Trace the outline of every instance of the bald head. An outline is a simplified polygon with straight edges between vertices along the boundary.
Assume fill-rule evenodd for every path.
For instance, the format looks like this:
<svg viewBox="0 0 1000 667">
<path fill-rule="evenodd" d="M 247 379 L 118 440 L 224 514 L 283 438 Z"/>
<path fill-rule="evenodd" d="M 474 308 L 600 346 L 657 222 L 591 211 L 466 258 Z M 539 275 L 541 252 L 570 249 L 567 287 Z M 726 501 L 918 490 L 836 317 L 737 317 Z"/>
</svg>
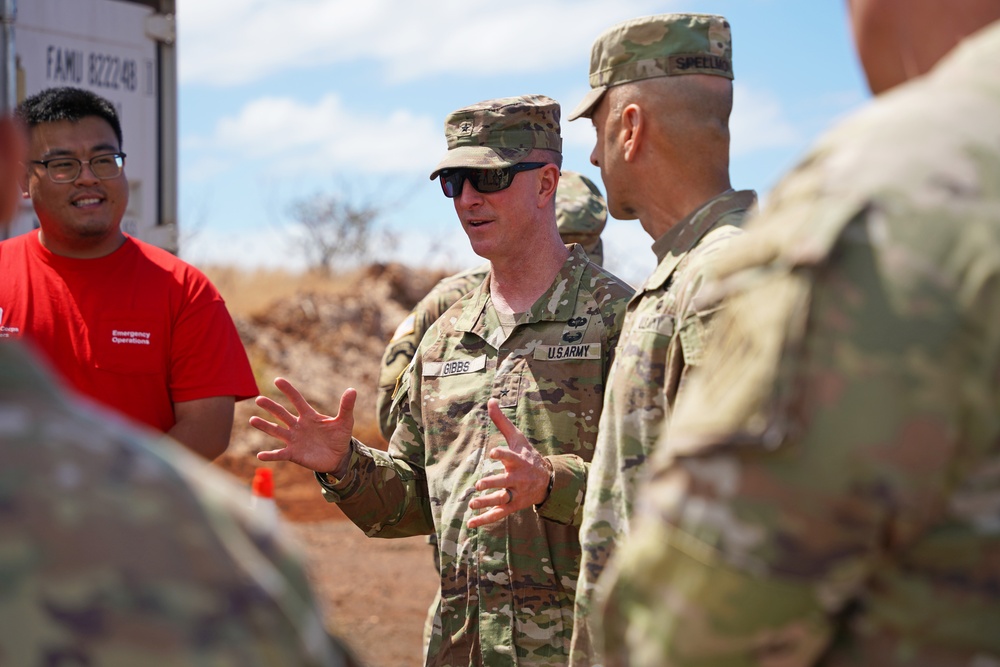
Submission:
<svg viewBox="0 0 1000 667">
<path fill-rule="evenodd" d="M 699 135 L 697 141 L 724 142 L 727 149 L 729 138 L 729 120 L 733 104 L 733 89 L 731 81 L 719 77 L 703 75 L 691 75 L 682 77 L 662 77 L 645 81 L 634 85 L 636 100 L 654 113 L 654 123 L 670 135 L 678 135 L 692 132 Z M 681 141 L 686 137 L 674 136 L 674 140 Z"/>
<path fill-rule="evenodd" d="M 657 238 L 675 222 L 709 199 L 730 188 L 729 171 L 729 119 L 733 103 L 732 81 L 718 76 L 692 74 L 682 76 L 656 77 L 610 87 L 596 106 L 592 119 L 598 134 L 591 162 L 601 168 L 610 214 L 619 219 L 639 219 L 653 238 Z"/>
<path fill-rule="evenodd" d="M 1000 20 L 1000 3 L 995 0 L 961 0 L 957 2 L 942 2 L 938 0 L 848 0 L 856 48 L 872 92 L 878 94 L 927 72 L 964 38 L 995 21 Z"/>
<path fill-rule="evenodd" d="M 617 87 L 610 90 L 613 109 L 621 114 L 629 104 L 635 104 L 643 110 L 647 126 L 647 138 L 651 143 L 650 159 L 662 164 L 672 162 L 676 167 L 683 163 L 683 168 L 703 182 L 725 179 L 728 187 L 729 147 L 730 140 L 729 120 L 733 105 L 733 82 L 720 77 L 704 75 L 690 75 L 678 77 L 660 77 Z"/>
</svg>

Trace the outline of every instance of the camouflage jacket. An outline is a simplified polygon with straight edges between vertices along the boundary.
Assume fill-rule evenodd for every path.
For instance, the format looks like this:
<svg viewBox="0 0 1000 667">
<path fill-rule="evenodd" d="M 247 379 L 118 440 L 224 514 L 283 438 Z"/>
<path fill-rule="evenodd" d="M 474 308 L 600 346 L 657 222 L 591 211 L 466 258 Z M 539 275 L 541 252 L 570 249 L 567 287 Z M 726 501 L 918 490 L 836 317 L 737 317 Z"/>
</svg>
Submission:
<svg viewBox="0 0 1000 667">
<path fill-rule="evenodd" d="M 612 665 L 724 665 L 973 667 L 1000 663 L 1000 65 L 1000 21 L 970 38 L 927 75 L 892 90 L 828 135 L 776 189 L 768 207 L 740 242 L 740 253 L 718 258 L 719 289 L 732 297 L 719 317 L 711 352 L 680 398 L 668 435 L 650 462 L 654 480 L 643 490 L 633 540 L 620 548 L 604 622 Z"/>
<path fill-rule="evenodd" d="M 196 665 L 283 667 L 288 665 L 333 666 L 355 664 L 326 636 L 303 570 L 283 539 L 249 512 L 249 493 L 162 435 L 134 429 L 94 404 L 70 402 L 38 368 L 21 342 L 0 342 L 0 663 L 7 665 L 76 665 L 176 667 Z"/>
<path fill-rule="evenodd" d="M 631 288 L 590 262 L 581 247 L 576 246 L 549 290 L 519 320 L 506 341 L 489 298 L 489 279 L 449 309 L 427 332 L 397 397 L 399 421 L 387 454 L 354 443 L 350 472 L 341 480 L 323 481 L 325 494 L 370 536 L 394 537 L 436 532 L 440 553 L 440 629 L 435 628 L 428 650 L 427 665 L 550 666 L 566 664 L 573 623 L 573 600 L 579 566 L 578 522 L 603 399 L 604 388 Z M 498 399 L 503 410 L 534 447 L 552 462 L 556 478 L 549 498 L 536 511 L 522 510 L 499 523 L 470 530 L 466 522 L 474 515 L 468 506 L 477 478 L 503 470 L 487 453 L 507 443 L 488 417 L 486 405 L 491 396 Z"/>
<path fill-rule="evenodd" d="M 381 360 L 376 397 L 377 418 L 382 435 L 388 441 L 395 429 L 396 418 L 391 411 L 392 400 L 400 378 L 412 359 L 423 336 L 431 325 L 453 304 L 483 282 L 490 268 L 488 263 L 444 278 L 436 284 L 424 298 L 420 300 L 404 320 L 398 326 L 389 342 Z"/>
<path fill-rule="evenodd" d="M 676 225 L 652 246 L 660 263 L 629 303 L 615 361 L 609 379 L 594 457 L 590 468 L 581 533 L 582 560 L 576 605 L 576 625 L 570 664 L 587 666 L 595 662 L 589 627 L 591 601 L 598 578 L 617 542 L 628 536 L 637 476 L 657 440 L 689 369 L 700 364 L 704 339 L 713 310 L 694 306 L 699 274 L 716 252 L 741 233 L 740 227 L 746 214 L 755 207 L 756 197 L 752 191 L 730 191 L 713 198 Z"/>
</svg>

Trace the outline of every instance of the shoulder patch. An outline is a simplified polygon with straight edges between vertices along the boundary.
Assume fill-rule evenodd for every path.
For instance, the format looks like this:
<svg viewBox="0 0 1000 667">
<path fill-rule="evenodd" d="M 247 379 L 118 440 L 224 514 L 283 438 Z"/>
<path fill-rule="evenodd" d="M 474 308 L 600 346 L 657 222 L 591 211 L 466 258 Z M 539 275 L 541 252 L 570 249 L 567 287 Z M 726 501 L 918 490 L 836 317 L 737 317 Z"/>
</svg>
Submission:
<svg viewBox="0 0 1000 667">
<path fill-rule="evenodd" d="M 390 340 L 390 343 L 414 332 L 416 313 L 411 312 L 398 326 Z"/>
</svg>

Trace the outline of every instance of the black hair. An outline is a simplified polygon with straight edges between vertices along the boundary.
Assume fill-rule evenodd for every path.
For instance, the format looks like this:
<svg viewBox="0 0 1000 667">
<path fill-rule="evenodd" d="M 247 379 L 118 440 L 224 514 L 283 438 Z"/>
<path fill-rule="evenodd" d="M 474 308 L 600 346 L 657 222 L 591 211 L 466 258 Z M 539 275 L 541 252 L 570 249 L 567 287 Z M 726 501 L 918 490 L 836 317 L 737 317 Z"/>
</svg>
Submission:
<svg viewBox="0 0 1000 667">
<path fill-rule="evenodd" d="M 30 129 L 42 123 L 65 121 L 78 122 L 86 117 L 95 116 L 105 120 L 114 130 L 120 149 L 123 143 L 122 129 L 116 110 L 110 101 L 90 91 L 72 87 L 55 87 L 43 90 L 23 100 L 15 109 L 15 116 Z"/>
</svg>

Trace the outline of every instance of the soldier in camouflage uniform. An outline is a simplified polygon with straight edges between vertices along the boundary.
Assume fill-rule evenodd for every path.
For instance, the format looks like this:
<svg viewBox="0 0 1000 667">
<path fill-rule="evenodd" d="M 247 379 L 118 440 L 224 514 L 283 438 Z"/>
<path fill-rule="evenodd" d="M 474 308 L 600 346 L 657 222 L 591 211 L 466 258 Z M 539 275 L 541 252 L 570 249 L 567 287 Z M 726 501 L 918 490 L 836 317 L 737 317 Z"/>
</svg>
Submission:
<svg viewBox="0 0 1000 667">
<path fill-rule="evenodd" d="M 398 326 L 387 346 L 381 363 L 376 400 L 377 417 L 382 436 L 389 440 L 395 428 L 396 420 L 390 409 L 399 378 L 411 360 L 422 337 L 432 323 L 450 306 L 481 283 L 489 272 L 489 262 L 447 277 L 438 282 Z M 560 176 L 556 194 L 556 221 L 560 236 L 565 244 L 580 243 L 593 263 L 601 265 L 603 260 L 603 243 L 600 236 L 606 224 L 607 214 L 606 204 L 597 186 L 584 175 L 563 169 Z"/>
<path fill-rule="evenodd" d="M 893 667 L 988 667 L 1000 665 L 1000 4 L 993 0 L 949 4 L 928 0 L 852 0 L 855 41 L 877 101 L 829 133 L 779 185 L 735 253 L 718 257 L 717 278 L 706 291 L 730 296 L 703 366 L 681 396 L 669 433 L 650 463 L 654 481 L 641 490 L 635 538 L 620 549 L 607 573 L 617 575 L 604 616 L 611 665 L 701 666 L 746 665 Z"/>
<path fill-rule="evenodd" d="M 566 663 L 573 624 L 573 599 L 579 564 L 578 522 L 603 399 L 603 392 L 630 287 L 590 262 L 580 245 L 564 246 L 556 228 L 554 201 L 561 158 L 558 104 L 547 97 L 535 95 L 486 101 L 452 113 L 444 123 L 449 151 L 435 169 L 476 252 L 490 261 L 491 271 L 482 284 L 452 306 L 430 327 L 404 377 L 393 406 L 399 420 L 386 453 L 372 450 L 351 437 L 355 391 L 344 392 L 337 418 L 317 414 L 286 379 L 275 380 L 298 414 L 263 396 L 257 402 L 284 426 L 253 417 L 251 424 L 285 443 L 285 448 L 257 455 L 264 460 L 291 460 L 317 472 L 324 494 L 370 536 L 397 537 L 435 533 L 440 547 L 440 626 L 431 637 L 425 664 L 448 666 L 490 665 L 553 666 Z"/>
<path fill-rule="evenodd" d="M 729 146 L 728 119 L 732 104 L 732 61 L 729 23 L 719 15 L 667 14 L 634 19 L 611 27 L 595 40 L 592 50 L 590 83 L 593 88 L 570 118 L 591 117 L 598 135 L 591 160 L 601 168 L 612 214 L 619 219 L 638 218 L 653 240 L 658 266 L 629 303 L 615 362 L 612 368 L 588 483 L 581 533 L 582 558 L 571 665 L 594 665 L 601 661 L 590 636 L 591 600 L 606 562 L 617 543 L 629 537 L 636 483 L 690 369 L 700 364 L 704 340 L 714 309 L 695 306 L 696 278 L 717 251 L 738 236 L 744 216 L 756 204 L 753 191 L 732 191 L 728 172 Z"/>
<path fill-rule="evenodd" d="M 450 306 L 483 282 L 491 266 L 487 263 L 447 277 L 438 282 L 398 326 L 384 353 L 381 363 L 376 399 L 377 420 L 384 438 L 389 441 L 396 425 L 396 417 L 390 409 L 400 377 L 412 359 L 422 337 L 432 323 Z M 560 236 L 565 244 L 580 243 L 592 262 L 601 265 L 603 260 L 603 243 L 600 236 L 606 224 L 607 208 L 600 190 L 588 177 L 572 171 L 562 169 L 556 191 L 556 221 Z M 436 598 L 431 604 L 424 635 L 426 644 L 433 630 L 438 603 Z M 434 561 L 438 563 L 436 539 L 433 533 L 427 537 L 434 550 Z"/>
<path fill-rule="evenodd" d="M 127 426 L 108 411 L 62 393 L 23 340 L 3 340 L 0 328 L 0 652 L 2 665 L 91 665 L 105 667 L 224 665 L 283 667 L 290 665 L 335 667 L 356 664 L 327 637 L 303 571 L 284 539 L 250 513 L 248 493 L 167 438 Z M 19 140 L 7 118 L 0 121 L 0 187 L 0 228 L 11 211 Z"/>
</svg>

